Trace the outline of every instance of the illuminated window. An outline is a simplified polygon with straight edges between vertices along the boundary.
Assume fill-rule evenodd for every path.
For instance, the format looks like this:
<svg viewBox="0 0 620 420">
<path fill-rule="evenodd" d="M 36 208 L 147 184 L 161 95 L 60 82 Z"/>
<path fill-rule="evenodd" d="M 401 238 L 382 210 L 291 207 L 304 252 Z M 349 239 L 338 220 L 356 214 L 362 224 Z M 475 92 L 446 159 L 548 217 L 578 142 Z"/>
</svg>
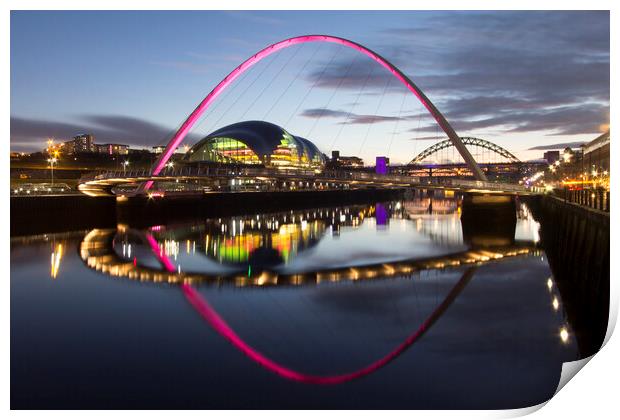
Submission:
<svg viewBox="0 0 620 420">
<path fill-rule="evenodd" d="M 236 139 L 221 137 L 209 139 L 205 144 L 199 146 L 189 157 L 189 161 L 206 161 L 226 163 L 261 164 L 259 157 L 253 151 L 253 150 L 244 143 Z"/>
<path fill-rule="evenodd" d="M 288 133 L 284 132 L 279 144 L 273 152 L 270 159 L 270 165 L 284 167 L 300 167 L 300 161 L 297 141 Z"/>
</svg>

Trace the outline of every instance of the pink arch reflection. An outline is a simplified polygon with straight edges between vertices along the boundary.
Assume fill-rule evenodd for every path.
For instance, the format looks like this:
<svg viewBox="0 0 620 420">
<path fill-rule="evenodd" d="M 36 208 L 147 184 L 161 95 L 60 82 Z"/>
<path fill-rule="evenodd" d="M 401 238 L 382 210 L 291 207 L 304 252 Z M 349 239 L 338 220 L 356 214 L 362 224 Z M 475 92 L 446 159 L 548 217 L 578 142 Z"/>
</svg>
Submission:
<svg viewBox="0 0 620 420">
<path fill-rule="evenodd" d="M 296 371 L 273 361 L 245 342 L 215 310 L 203 296 L 189 284 L 183 284 L 182 289 L 185 296 L 190 303 L 205 320 L 209 323 L 212 328 L 252 360 L 271 371 L 284 378 L 305 383 L 325 385 L 339 384 L 365 376 L 379 369 L 394 360 L 423 336 L 428 330 L 447 309 L 470 280 L 475 270 L 475 266 L 465 271 L 461 278 L 442 302 L 420 326 L 399 345 L 386 355 L 374 362 L 358 370 L 349 373 L 323 376 L 308 374 Z M 170 272 L 176 272 L 175 266 L 164 253 L 162 253 L 156 241 L 151 235 L 147 234 L 147 240 L 152 250 L 164 268 Z"/>
<path fill-rule="evenodd" d="M 381 56 L 369 49 L 355 42 L 343 38 L 326 35 L 306 35 L 290 38 L 270 45 L 249 58 L 231 72 L 211 91 L 187 118 L 169 142 L 164 151 L 153 165 L 152 170 L 152 175 L 158 175 L 162 170 L 177 148 L 201 116 L 222 92 L 243 73 L 259 61 L 276 52 L 294 45 L 311 42 L 323 42 L 340 44 L 358 51 L 371 58 L 385 68 L 409 90 L 413 93 L 434 118 L 442 129 L 453 142 L 465 160 L 470 166 L 477 178 L 487 180 L 477 165 L 470 154 L 460 140 L 457 134 L 444 117 L 419 88 L 397 68 Z M 142 191 L 149 189 L 154 181 L 149 181 L 144 184 Z"/>
</svg>

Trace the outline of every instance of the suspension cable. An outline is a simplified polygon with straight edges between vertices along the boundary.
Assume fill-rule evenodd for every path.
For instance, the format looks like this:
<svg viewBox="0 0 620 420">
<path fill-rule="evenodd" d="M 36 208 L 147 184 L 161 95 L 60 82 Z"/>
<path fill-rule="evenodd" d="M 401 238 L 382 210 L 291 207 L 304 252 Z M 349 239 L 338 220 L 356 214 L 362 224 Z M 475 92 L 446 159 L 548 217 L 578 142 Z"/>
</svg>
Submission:
<svg viewBox="0 0 620 420">
<path fill-rule="evenodd" d="M 420 130 L 422 114 L 420 111 L 418 114 L 418 121 L 416 130 L 415 134 L 416 133 L 414 144 L 414 160 L 416 155 L 417 157 L 417 145 L 419 141 L 420 134 Z"/>
<path fill-rule="evenodd" d="M 223 117 L 227 115 L 234 105 L 236 105 L 240 98 L 244 96 L 246 92 L 250 89 L 271 65 L 275 59 L 275 55 L 266 66 L 262 69 L 254 80 L 246 87 L 242 93 L 226 110 L 214 123 L 208 131 L 212 131 L 222 119 Z"/>
<path fill-rule="evenodd" d="M 394 128 L 392 133 L 392 137 L 389 144 L 387 156 L 389 157 L 390 155 L 392 145 L 400 122 L 405 101 L 408 96 L 409 91 L 405 91 L 403 95 L 403 99 L 401 103 L 397 120 L 396 120 Z"/>
<path fill-rule="evenodd" d="M 256 103 L 262 96 L 265 92 L 274 82 L 279 76 L 285 68 L 289 65 L 292 60 L 299 52 L 300 48 L 298 46 L 295 51 L 284 64 L 279 70 L 272 78 L 269 83 L 265 85 L 259 94 L 245 111 L 240 118 L 240 120 L 244 120 L 243 119 L 247 113 Z"/>
<path fill-rule="evenodd" d="M 232 98 L 234 94 L 243 83 L 248 76 L 249 72 L 244 72 L 239 79 L 235 84 L 230 90 L 225 99 Z M 199 129 L 206 120 L 214 114 L 218 107 L 217 106 L 213 106 L 208 108 L 209 109 L 201 119 L 201 121 L 195 126 L 193 130 Z M 225 100 L 219 101 L 219 105 L 223 105 L 224 101 Z M 223 114 L 227 114 L 229 107 L 225 113 Z M 236 102 L 235 100 L 231 106 Z M 243 91 L 241 95 L 243 95 Z"/>
<path fill-rule="evenodd" d="M 345 119 L 333 140 L 330 149 L 333 150 L 336 142 L 339 138 L 342 132 L 344 127 L 348 122 L 350 117 L 357 106 L 362 93 L 365 89 L 370 78 L 372 73 L 374 72 L 375 66 L 371 65 L 369 67 L 370 69 L 363 84 L 363 85 L 359 91 L 355 100 Z"/>
<path fill-rule="evenodd" d="M 376 116 L 378 113 L 381 105 L 385 96 L 387 90 L 393 78 L 389 77 L 384 87 L 382 94 L 375 111 L 374 115 Z M 363 147 L 367 140 L 371 129 L 374 123 L 374 117 L 371 121 L 369 125 L 364 139 L 360 146 L 360 148 L 358 154 L 361 154 Z"/>
<path fill-rule="evenodd" d="M 290 121 L 297 113 L 299 109 L 304 102 L 321 80 L 327 69 L 332 63 L 336 56 L 339 51 L 341 51 L 342 47 L 339 49 L 335 49 L 334 53 L 331 58 L 327 64 L 323 69 L 319 76 L 312 85 L 310 89 L 306 93 L 295 109 L 286 121 L 285 126 L 289 126 L 288 125 Z"/>
<path fill-rule="evenodd" d="M 271 112 L 289 90 L 294 82 L 299 79 L 300 76 L 307 66 L 314 58 L 317 53 L 322 46 L 322 43 L 318 43 L 317 47 L 312 54 L 306 61 L 294 78 L 290 81 L 288 85 L 268 110 L 263 117 L 264 121 Z M 301 49 L 301 47 L 298 48 Z"/>
<path fill-rule="evenodd" d="M 345 73 L 344 77 L 340 78 L 339 82 L 335 90 L 334 90 L 327 103 L 323 108 L 321 113 L 318 118 L 316 118 L 314 122 L 306 136 L 306 138 L 310 138 L 311 133 L 313 132 L 315 128 L 318 123 L 322 118 L 326 110 L 330 105 L 333 99 L 339 90 L 350 71 L 357 59 L 356 55 L 348 67 Z"/>
</svg>

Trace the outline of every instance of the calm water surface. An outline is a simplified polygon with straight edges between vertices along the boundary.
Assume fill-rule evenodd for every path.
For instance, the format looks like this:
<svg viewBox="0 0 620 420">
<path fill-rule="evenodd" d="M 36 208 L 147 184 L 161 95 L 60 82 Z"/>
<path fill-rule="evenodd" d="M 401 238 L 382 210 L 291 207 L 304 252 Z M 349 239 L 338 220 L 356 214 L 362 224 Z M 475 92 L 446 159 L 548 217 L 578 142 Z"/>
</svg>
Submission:
<svg viewBox="0 0 620 420">
<path fill-rule="evenodd" d="M 122 225 L 117 228 L 11 239 L 11 407 L 214 408 L 517 408 L 540 403 L 554 395 L 563 362 L 579 358 L 577 346 L 543 251 L 537 247 L 539 227 L 524 205 L 519 206 L 514 237 L 495 238 L 491 247 L 463 237 L 457 199 L 415 200 L 206 220 L 140 229 Z"/>
</svg>

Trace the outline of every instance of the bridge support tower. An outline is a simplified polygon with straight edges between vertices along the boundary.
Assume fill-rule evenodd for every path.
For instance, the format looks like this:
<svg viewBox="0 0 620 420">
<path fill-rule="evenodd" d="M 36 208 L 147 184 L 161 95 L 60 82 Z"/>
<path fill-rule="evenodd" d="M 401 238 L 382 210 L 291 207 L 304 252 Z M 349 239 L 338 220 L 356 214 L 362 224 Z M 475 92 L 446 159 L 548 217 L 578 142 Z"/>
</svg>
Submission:
<svg viewBox="0 0 620 420">
<path fill-rule="evenodd" d="M 463 197 L 461 218 L 463 238 L 466 243 L 472 246 L 503 246 L 513 244 L 516 225 L 516 201 L 515 196 L 509 195 L 503 195 L 468 193 Z"/>
</svg>

